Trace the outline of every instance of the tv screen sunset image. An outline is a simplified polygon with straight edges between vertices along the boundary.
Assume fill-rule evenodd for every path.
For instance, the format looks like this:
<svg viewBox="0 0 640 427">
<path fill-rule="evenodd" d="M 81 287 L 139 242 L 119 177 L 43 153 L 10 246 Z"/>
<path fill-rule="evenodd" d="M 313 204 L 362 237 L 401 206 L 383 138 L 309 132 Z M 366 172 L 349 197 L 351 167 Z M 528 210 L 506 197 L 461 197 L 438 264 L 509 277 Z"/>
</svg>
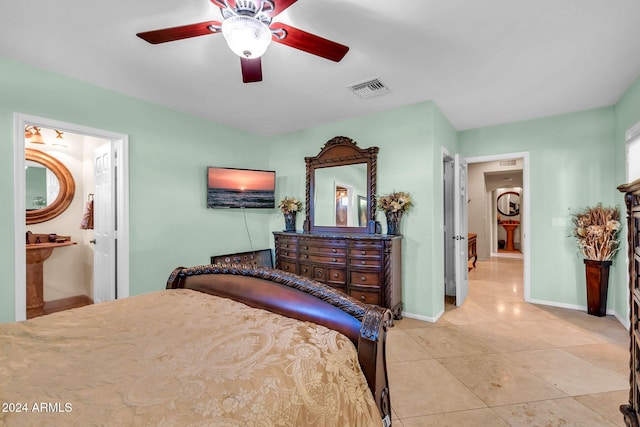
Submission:
<svg viewBox="0 0 640 427">
<path fill-rule="evenodd" d="M 275 208 L 274 192 L 275 186 L 275 172 L 271 171 L 266 171 L 222 168 L 208 167 L 208 179 L 207 208 Z"/>
</svg>

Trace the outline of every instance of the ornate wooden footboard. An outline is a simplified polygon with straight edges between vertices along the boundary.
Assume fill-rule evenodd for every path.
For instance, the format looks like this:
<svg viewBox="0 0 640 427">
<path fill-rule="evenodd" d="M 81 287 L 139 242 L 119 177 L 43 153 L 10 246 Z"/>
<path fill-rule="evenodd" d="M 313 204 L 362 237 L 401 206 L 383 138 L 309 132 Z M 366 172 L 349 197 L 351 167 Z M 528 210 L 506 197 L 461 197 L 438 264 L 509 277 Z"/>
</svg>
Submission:
<svg viewBox="0 0 640 427">
<path fill-rule="evenodd" d="M 357 348 L 359 361 L 385 425 L 391 425 L 391 411 L 385 354 L 386 332 L 392 321 L 390 311 L 382 307 L 364 304 L 330 287 L 306 278 L 274 269 L 235 264 L 217 264 L 189 268 L 177 267 L 171 274 L 167 282 L 167 289 L 187 288 L 235 300 L 256 308 L 260 308 L 292 318 L 316 323 L 340 332 L 349 338 Z"/>
</svg>

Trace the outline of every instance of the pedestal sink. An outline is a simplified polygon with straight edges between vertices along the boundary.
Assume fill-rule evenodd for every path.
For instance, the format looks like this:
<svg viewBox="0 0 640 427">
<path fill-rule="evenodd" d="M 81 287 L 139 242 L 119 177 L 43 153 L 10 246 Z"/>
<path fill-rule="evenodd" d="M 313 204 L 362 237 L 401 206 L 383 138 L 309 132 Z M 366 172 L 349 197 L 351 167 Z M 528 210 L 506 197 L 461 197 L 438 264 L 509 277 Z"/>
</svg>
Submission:
<svg viewBox="0 0 640 427">
<path fill-rule="evenodd" d="M 39 239 L 45 243 L 26 243 L 26 297 L 27 319 L 33 318 L 45 314 L 44 310 L 43 287 L 44 276 L 43 273 L 44 261 L 50 257 L 54 249 L 77 244 L 77 242 L 72 242 L 68 240 L 60 241 L 48 242 L 48 237 L 39 237 L 49 235 L 36 235 L 34 234 L 29 237 L 33 240 Z"/>
<path fill-rule="evenodd" d="M 506 251 L 516 251 L 514 244 L 514 230 L 520 225 L 520 221 L 512 220 L 500 221 L 500 223 L 505 229 L 507 234 L 506 245 Z"/>
</svg>

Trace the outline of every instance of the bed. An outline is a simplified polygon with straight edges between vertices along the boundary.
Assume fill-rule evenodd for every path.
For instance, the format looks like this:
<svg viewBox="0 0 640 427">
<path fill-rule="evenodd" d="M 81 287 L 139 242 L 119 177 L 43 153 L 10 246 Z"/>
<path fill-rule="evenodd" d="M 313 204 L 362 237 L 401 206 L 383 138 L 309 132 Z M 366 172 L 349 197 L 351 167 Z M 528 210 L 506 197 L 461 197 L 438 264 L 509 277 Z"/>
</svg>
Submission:
<svg viewBox="0 0 640 427">
<path fill-rule="evenodd" d="M 0 425 L 85 425 L 196 426 L 390 426 L 390 401 L 385 360 L 386 331 L 392 321 L 388 309 L 365 305 L 320 283 L 277 270 L 243 265 L 209 265 L 189 268 L 176 268 L 170 275 L 165 290 L 53 314 L 22 322 L 0 325 Z"/>
</svg>

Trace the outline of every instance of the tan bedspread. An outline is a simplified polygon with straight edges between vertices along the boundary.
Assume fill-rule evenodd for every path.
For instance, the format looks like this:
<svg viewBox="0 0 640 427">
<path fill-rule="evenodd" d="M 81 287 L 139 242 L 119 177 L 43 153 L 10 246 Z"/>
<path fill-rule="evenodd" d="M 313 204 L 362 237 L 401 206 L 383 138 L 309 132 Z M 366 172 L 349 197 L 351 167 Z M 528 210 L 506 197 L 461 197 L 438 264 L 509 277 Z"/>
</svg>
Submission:
<svg viewBox="0 0 640 427">
<path fill-rule="evenodd" d="M 14 426 L 25 425 L 59 426 L 76 425 L 169 426 L 380 426 L 382 422 L 365 379 L 358 365 L 355 347 L 345 336 L 329 329 L 251 308 L 243 304 L 189 290 L 167 290 L 54 314 L 24 322 L 0 325 L 0 425 Z"/>
</svg>

